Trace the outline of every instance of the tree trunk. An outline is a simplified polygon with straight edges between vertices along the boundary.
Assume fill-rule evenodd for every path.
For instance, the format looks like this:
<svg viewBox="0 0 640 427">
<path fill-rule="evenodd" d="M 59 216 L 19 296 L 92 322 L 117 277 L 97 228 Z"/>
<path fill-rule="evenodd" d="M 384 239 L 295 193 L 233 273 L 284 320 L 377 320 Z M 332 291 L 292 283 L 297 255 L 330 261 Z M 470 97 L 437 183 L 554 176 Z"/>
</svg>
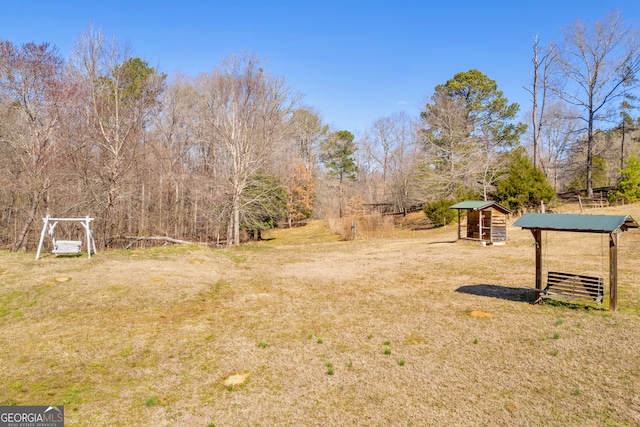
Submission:
<svg viewBox="0 0 640 427">
<path fill-rule="evenodd" d="M 240 201 L 238 197 L 238 200 L 234 200 L 233 213 L 233 244 L 239 245 L 240 241 L 239 225 L 240 221 Z"/>
<path fill-rule="evenodd" d="M 228 223 L 227 232 L 227 247 L 229 247 L 233 245 L 233 234 L 234 230 L 233 215 L 230 215 Z"/>
<path fill-rule="evenodd" d="M 620 166 L 620 170 L 624 169 L 624 165 L 625 155 L 624 157 L 625 149 L 625 130 L 626 132 L 625 125 L 626 119 L 623 115 L 623 118 L 621 132 L 621 147 Z"/>
<path fill-rule="evenodd" d="M 539 152 L 540 136 L 538 130 L 538 101 L 537 97 L 538 91 L 538 73 L 539 65 L 537 51 L 537 37 L 534 46 L 534 57 L 533 61 L 534 65 L 533 78 L 533 86 L 531 91 L 532 97 L 532 122 L 533 144 L 533 163 L 535 168 L 538 168 L 539 158 Z"/>
<path fill-rule="evenodd" d="M 37 210 L 39 204 L 40 196 L 36 193 L 32 202 L 30 211 L 27 219 L 15 243 L 10 251 L 13 252 L 17 252 L 24 245 L 27 235 L 36 216 Z"/>
<path fill-rule="evenodd" d="M 587 155 L 586 185 L 587 197 L 592 199 L 593 195 L 593 143 L 593 110 L 589 111 L 588 128 Z"/>
</svg>

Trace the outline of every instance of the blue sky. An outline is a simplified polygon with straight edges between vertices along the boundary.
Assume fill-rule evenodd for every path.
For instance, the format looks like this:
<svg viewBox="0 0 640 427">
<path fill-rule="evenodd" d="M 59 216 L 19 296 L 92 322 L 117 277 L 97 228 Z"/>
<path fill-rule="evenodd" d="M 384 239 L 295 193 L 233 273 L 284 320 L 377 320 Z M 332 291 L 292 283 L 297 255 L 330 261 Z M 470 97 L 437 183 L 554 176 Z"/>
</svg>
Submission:
<svg viewBox="0 0 640 427">
<path fill-rule="evenodd" d="M 639 0 L 437 1 L 360 1 L 340 0 L 322 1 L 256 0 L 172 1 L 43 1 L 3 0 L 0 17 L 0 38 L 16 43 L 47 42 L 57 46 L 64 57 L 68 58 L 75 40 L 92 24 L 120 41 L 129 43 L 135 54 L 169 74 L 195 75 L 213 70 L 226 56 L 243 51 L 258 53 L 269 72 L 285 77 L 292 88 L 304 94 L 303 104 L 314 107 L 333 128 L 360 132 L 378 118 L 402 111 L 415 116 L 436 85 L 443 83 L 458 72 L 476 68 L 496 81 L 508 100 L 521 104 L 521 113 L 529 108 L 529 96 L 523 87 L 530 83 L 532 38 L 537 34 L 542 42 L 560 41 L 562 28 L 579 18 L 591 23 L 618 9 L 628 23 L 640 28 L 640 4 Z"/>
</svg>

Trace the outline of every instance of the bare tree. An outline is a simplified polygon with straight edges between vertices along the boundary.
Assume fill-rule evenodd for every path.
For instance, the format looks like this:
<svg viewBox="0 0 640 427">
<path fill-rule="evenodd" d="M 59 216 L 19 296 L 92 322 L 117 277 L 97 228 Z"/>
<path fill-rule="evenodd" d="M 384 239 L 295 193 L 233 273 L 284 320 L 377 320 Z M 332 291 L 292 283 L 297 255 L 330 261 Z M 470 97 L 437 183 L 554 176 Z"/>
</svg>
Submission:
<svg viewBox="0 0 640 427">
<path fill-rule="evenodd" d="M 321 143 L 327 136 L 329 132 L 329 126 L 323 123 L 319 113 L 312 108 L 305 107 L 295 109 L 288 124 L 289 132 L 300 157 L 309 171 L 314 171 L 319 163 L 319 148 Z"/>
<path fill-rule="evenodd" d="M 204 129 L 201 137 L 206 138 L 208 145 L 217 146 L 224 165 L 229 186 L 231 215 L 229 220 L 227 245 L 239 244 L 240 240 L 240 226 L 242 203 L 242 193 L 248 185 L 250 178 L 265 167 L 277 154 L 285 133 L 285 124 L 294 107 L 297 100 L 282 78 L 270 75 L 261 68 L 257 57 L 245 54 L 241 56 L 233 56 L 212 74 L 206 74 L 199 77 L 198 88 L 201 94 L 200 119 Z"/>
<path fill-rule="evenodd" d="M 367 131 L 361 141 L 363 157 L 367 158 L 366 163 L 370 176 L 376 173 L 379 178 L 377 185 L 381 187 L 372 192 L 380 197 L 372 202 L 393 202 L 397 210 L 406 213 L 410 207 L 420 203 L 423 199 L 423 189 L 421 185 L 421 170 L 424 165 L 424 153 L 417 141 L 416 122 L 404 112 L 377 119 Z M 372 185 L 377 182 L 373 179 Z"/>
<path fill-rule="evenodd" d="M 569 109 L 565 103 L 555 103 L 550 105 L 545 110 L 545 114 L 543 118 L 545 126 L 540 129 L 539 139 L 540 165 L 546 176 L 554 188 L 556 192 L 560 190 L 561 173 L 567 160 L 572 145 L 579 137 L 579 125 L 576 112 Z"/>
<path fill-rule="evenodd" d="M 426 187 L 425 182 L 425 171 L 429 159 L 418 144 L 416 125 L 412 120 L 410 129 L 405 128 L 402 132 L 403 136 L 402 141 L 393 152 L 389 162 L 390 180 L 390 192 L 397 209 L 405 214 L 412 208 L 416 206 L 420 206 L 425 200 Z"/>
<path fill-rule="evenodd" d="M 371 203 L 388 203 L 390 196 L 388 186 L 386 182 L 387 170 L 387 163 L 392 142 L 391 134 L 393 126 L 392 120 L 387 117 L 376 119 L 371 126 L 362 133 L 358 139 L 358 150 L 354 153 L 356 157 L 356 162 L 358 166 L 358 177 L 359 185 L 363 187 L 363 194 L 366 195 L 365 199 Z"/>
<path fill-rule="evenodd" d="M 432 177 L 435 182 L 434 189 L 442 188 L 441 193 L 438 197 L 456 198 L 456 188 L 461 184 L 468 184 L 463 181 L 470 175 L 470 169 L 474 167 L 473 160 L 475 146 L 470 136 L 473 127 L 465 100 L 461 98 L 452 98 L 443 90 L 436 90 L 431 98 L 431 102 L 426 104 L 426 110 L 420 114 L 427 127 L 423 133 L 425 146 L 433 161 L 433 168 L 435 172 Z"/>
<path fill-rule="evenodd" d="M 533 161 L 534 167 L 540 167 L 540 143 L 541 135 L 544 124 L 545 111 L 550 84 L 549 77 L 551 66 L 555 60 L 557 53 L 555 45 L 551 43 L 544 52 L 539 45 L 539 41 L 538 36 L 534 37 L 532 64 L 533 62 L 533 67 L 531 87 L 524 87 L 532 95 L 532 108 L 531 112 L 533 149 Z"/>
<path fill-rule="evenodd" d="M 55 133 L 59 124 L 56 104 L 59 99 L 59 89 L 63 62 L 56 49 L 45 43 L 41 44 L 29 43 L 17 46 L 7 41 L 0 41 L 0 91 L 2 114 L 5 120 L 0 121 L 0 142 L 8 145 L 10 154 L 16 166 L 15 176 L 29 200 L 29 207 L 21 230 L 11 250 L 16 251 L 22 247 L 47 191 L 50 187 L 58 158 L 59 146 L 56 142 Z"/>
<path fill-rule="evenodd" d="M 152 228 L 167 235 L 172 225 L 175 237 L 184 237 L 187 211 L 190 207 L 193 225 L 189 228 L 195 240 L 201 240 L 204 236 L 197 236 L 204 196 L 206 192 L 194 175 L 198 170 L 198 164 L 193 157 L 197 139 L 196 133 L 197 123 L 194 116 L 197 99 L 196 89 L 190 80 L 184 77 L 177 77 L 167 88 L 161 96 L 161 108 L 153 117 L 153 126 L 150 143 L 153 152 L 152 161 L 152 174 L 155 178 L 149 183 L 154 188 L 147 188 L 144 181 L 140 190 L 142 198 L 148 197 L 149 201 L 140 207 L 149 206 L 151 194 L 155 194 L 154 209 L 157 213 L 152 224 L 147 225 L 146 217 L 141 217 L 141 229 Z M 146 211 L 140 213 L 146 216 Z M 193 200 L 188 200 L 190 195 Z"/>
<path fill-rule="evenodd" d="M 620 13 L 615 13 L 589 27 L 580 19 L 564 29 L 564 42 L 558 56 L 556 71 L 564 84 L 555 89 L 557 94 L 566 102 L 582 110 L 587 136 L 586 141 L 586 184 L 588 197 L 593 197 L 593 149 L 596 122 L 607 120 L 612 113 L 606 108 L 611 106 L 613 101 L 622 96 L 625 82 L 632 81 L 633 77 L 640 67 L 640 45 L 637 38 L 637 32 L 624 24 Z"/>
<path fill-rule="evenodd" d="M 130 48 L 119 43 L 114 39 L 108 40 L 101 31 L 90 29 L 76 41 L 71 66 L 71 74 L 84 88 L 87 106 L 84 121 L 88 126 L 86 131 L 90 138 L 87 143 L 96 145 L 90 152 L 98 152 L 100 167 L 89 172 L 100 178 L 101 189 L 93 189 L 96 201 L 102 205 L 103 227 L 103 245 L 109 245 L 110 237 L 115 231 L 117 222 L 114 216 L 117 202 L 126 195 L 124 182 L 134 163 L 136 152 L 143 138 L 143 133 L 163 88 L 164 76 L 148 66 L 145 61 L 132 57 Z M 94 181 L 87 177 L 86 182 Z"/>
</svg>

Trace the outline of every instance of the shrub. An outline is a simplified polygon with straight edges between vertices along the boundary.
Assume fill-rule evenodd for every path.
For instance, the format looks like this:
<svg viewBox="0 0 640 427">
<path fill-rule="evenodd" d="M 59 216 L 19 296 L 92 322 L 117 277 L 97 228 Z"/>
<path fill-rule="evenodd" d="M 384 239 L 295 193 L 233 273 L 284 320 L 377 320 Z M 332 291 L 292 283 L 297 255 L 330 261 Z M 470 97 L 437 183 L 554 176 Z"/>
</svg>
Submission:
<svg viewBox="0 0 640 427">
<path fill-rule="evenodd" d="M 627 161 L 627 168 L 620 170 L 621 177 L 619 182 L 613 193 L 613 198 L 621 198 L 628 202 L 633 203 L 640 200 L 640 162 L 633 153 Z"/>
<path fill-rule="evenodd" d="M 431 221 L 435 227 L 443 226 L 451 223 L 455 221 L 457 217 L 457 212 L 449 208 L 456 202 L 454 200 L 446 199 L 441 199 L 441 200 L 428 204 L 423 209 L 424 213 Z"/>
<path fill-rule="evenodd" d="M 496 190 L 494 197 L 497 202 L 501 203 L 513 211 L 520 211 L 524 208 L 530 208 L 539 205 L 541 201 L 547 203 L 555 197 L 555 191 L 548 182 L 542 170 L 535 167 L 523 148 L 519 147 L 514 150 L 508 155 L 509 165 L 506 173 L 496 185 Z"/>
</svg>

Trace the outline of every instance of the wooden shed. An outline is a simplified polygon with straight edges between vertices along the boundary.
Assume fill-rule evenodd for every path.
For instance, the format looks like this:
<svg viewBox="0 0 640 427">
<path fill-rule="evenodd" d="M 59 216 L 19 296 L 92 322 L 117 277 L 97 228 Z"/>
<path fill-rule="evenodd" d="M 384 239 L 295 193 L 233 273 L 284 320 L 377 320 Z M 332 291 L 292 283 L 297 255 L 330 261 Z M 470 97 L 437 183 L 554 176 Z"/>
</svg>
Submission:
<svg viewBox="0 0 640 427">
<path fill-rule="evenodd" d="M 491 244 L 505 244 L 507 237 L 507 218 L 512 212 L 508 209 L 494 201 L 476 201 L 468 200 L 456 204 L 450 207 L 458 210 L 458 239 L 465 238 Z M 462 227 L 462 210 L 466 210 L 466 234 L 463 238 Z"/>
</svg>

